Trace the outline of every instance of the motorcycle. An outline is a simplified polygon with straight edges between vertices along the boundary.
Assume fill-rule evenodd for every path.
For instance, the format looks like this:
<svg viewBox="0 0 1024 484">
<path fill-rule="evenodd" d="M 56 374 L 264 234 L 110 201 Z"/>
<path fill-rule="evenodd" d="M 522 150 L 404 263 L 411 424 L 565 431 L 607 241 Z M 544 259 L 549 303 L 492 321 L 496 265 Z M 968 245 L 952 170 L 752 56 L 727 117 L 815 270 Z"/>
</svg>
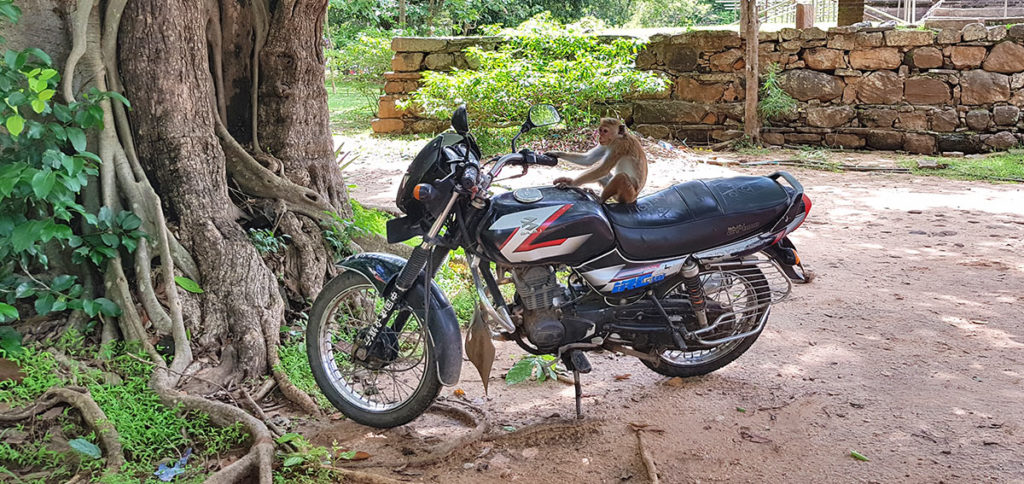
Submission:
<svg viewBox="0 0 1024 484">
<path fill-rule="evenodd" d="M 462 364 L 462 340 L 457 316 L 441 288 L 433 280 L 453 249 L 463 248 L 479 299 L 469 333 L 514 341 L 530 354 L 558 356 L 575 379 L 577 417 L 581 416 L 579 375 L 592 369 L 585 352 L 607 350 L 633 356 L 653 371 L 671 377 L 693 377 L 719 370 L 747 351 L 764 329 L 772 306 L 788 296 L 793 283 L 807 280 L 789 235 L 806 220 L 811 204 L 799 182 L 787 172 L 685 182 L 640 198 L 635 204 L 604 204 L 589 190 L 562 186 L 528 187 L 494 195 L 488 189 L 505 167 L 556 166 L 558 159 L 516 147 L 519 136 L 534 128 L 559 123 L 560 115 L 551 105 L 535 105 L 512 142 L 512 152 L 483 162 L 477 141 L 469 131 L 465 107 L 454 111 L 451 131 L 428 142 L 411 163 L 399 187 L 396 204 L 405 215 L 387 222 L 389 244 L 423 237 L 407 260 L 384 253 L 361 253 L 340 262 L 340 274 L 328 282 L 314 302 L 307 328 L 307 351 L 315 381 L 331 403 L 355 422 L 384 429 L 404 424 L 423 414 L 443 388 L 458 383 Z M 487 337 L 488 348 L 473 350 L 485 356 L 473 359 L 486 383 L 495 348 Z"/>
</svg>

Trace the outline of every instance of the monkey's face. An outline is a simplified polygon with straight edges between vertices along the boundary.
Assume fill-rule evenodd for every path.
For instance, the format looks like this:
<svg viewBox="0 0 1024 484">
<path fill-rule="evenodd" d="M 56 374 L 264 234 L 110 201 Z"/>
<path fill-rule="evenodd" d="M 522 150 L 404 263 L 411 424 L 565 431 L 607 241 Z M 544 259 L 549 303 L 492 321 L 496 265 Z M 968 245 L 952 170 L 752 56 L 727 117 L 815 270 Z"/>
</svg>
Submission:
<svg viewBox="0 0 1024 484">
<path fill-rule="evenodd" d="M 595 135 L 599 144 L 604 145 L 608 145 L 615 139 L 617 135 L 617 131 L 614 127 L 607 124 L 601 124 L 596 131 Z"/>
</svg>

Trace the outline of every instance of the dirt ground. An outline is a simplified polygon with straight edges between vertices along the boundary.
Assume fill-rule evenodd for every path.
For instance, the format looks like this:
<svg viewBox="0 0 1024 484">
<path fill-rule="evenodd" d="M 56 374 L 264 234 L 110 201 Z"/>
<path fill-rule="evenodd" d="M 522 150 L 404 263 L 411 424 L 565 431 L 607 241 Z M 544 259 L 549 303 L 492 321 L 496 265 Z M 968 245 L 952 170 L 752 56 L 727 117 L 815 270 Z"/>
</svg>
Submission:
<svg viewBox="0 0 1024 484">
<path fill-rule="evenodd" d="M 590 354 L 594 372 L 583 376 L 585 421 L 566 425 L 574 411 L 572 386 L 558 382 L 506 384 L 499 378 L 523 352 L 512 343 L 497 343 L 499 354 L 487 397 L 475 369 L 466 361 L 459 386 L 468 402 L 486 411 L 489 439 L 461 447 L 448 459 L 423 468 L 395 469 L 397 462 L 436 450 L 469 431 L 464 422 L 430 413 L 406 426 L 382 432 L 341 419 L 309 426 L 305 431 L 314 443 L 364 450 L 372 454 L 369 471 L 406 481 L 472 483 L 502 480 L 526 482 L 649 482 L 631 423 L 648 426 L 641 437 L 663 482 L 1024 482 L 1024 258 L 1024 186 L 891 174 L 821 172 L 791 168 L 814 204 L 807 222 L 791 237 L 817 277 L 812 284 L 795 286 L 790 298 L 776 307 L 764 332 L 748 353 L 715 374 L 688 380 L 669 380 L 648 370 L 634 358 L 608 353 Z M 406 160 L 384 167 L 362 160 L 345 169 L 356 199 L 374 206 L 389 206 Z M 726 168 L 693 162 L 716 155 L 678 151 L 653 157 L 649 191 L 688 179 L 736 174 Z M 563 172 L 556 168 L 534 171 L 513 186 L 547 183 Z M 847 159 L 877 162 L 890 154 L 857 154 Z M 739 168 L 742 173 L 768 174 L 778 167 Z M 850 457 L 853 450 L 869 458 L 866 462 Z M 444 388 L 442 396 L 454 400 L 453 388 Z"/>
</svg>

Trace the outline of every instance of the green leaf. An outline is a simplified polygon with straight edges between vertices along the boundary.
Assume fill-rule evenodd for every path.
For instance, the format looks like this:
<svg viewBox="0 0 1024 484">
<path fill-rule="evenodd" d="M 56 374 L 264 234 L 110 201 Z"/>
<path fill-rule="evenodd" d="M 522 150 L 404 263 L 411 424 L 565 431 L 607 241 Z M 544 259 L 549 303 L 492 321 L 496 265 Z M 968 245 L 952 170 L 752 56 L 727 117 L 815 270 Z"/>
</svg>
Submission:
<svg viewBox="0 0 1024 484">
<path fill-rule="evenodd" d="M 52 78 L 58 74 L 58 71 L 54 69 L 44 69 L 39 73 L 39 78 L 44 80 L 48 80 Z"/>
<path fill-rule="evenodd" d="M 68 442 L 69 446 L 74 450 L 83 455 L 94 459 L 98 459 L 102 457 L 101 449 L 96 445 L 81 438 L 77 438 Z"/>
<path fill-rule="evenodd" d="M 70 126 L 65 129 L 69 140 L 77 152 L 85 152 L 87 147 L 87 142 L 85 134 L 83 130 L 77 127 Z"/>
<path fill-rule="evenodd" d="M 120 238 L 115 234 L 107 232 L 101 234 L 101 239 L 103 243 L 113 248 L 117 248 L 119 246 Z"/>
<path fill-rule="evenodd" d="M 34 112 L 38 114 L 43 112 L 46 107 L 46 102 L 40 99 L 35 99 L 31 101 L 31 106 Z"/>
<path fill-rule="evenodd" d="M 46 294 L 38 298 L 37 298 L 34 304 L 34 308 L 37 314 L 41 316 L 45 315 L 51 312 L 55 301 L 51 294 Z"/>
<path fill-rule="evenodd" d="M 534 359 L 527 358 L 519 361 L 507 372 L 505 379 L 507 385 L 511 385 L 525 381 L 532 376 L 534 367 Z"/>
<path fill-rule="evenodd" d="M 117 317 L 122 314 L 121 308 L 114 302 L 106 298 L 101 297 L 94 300 L 93 302 L 98 306 L 99 312 L 107 316 Z"/>
<path fill-rule="evenodd" d="M 870 461 L 870 459 L 865 456 L 857 451 L 851 450 L 850 452 L 850 456 L 858 460 L 866 462 Z"/>
<path fill-rule="evenodd" d="M 68 289 L 73 286 L 76 281 L 76 276 L 66 274 L 62 274 L 53 279 L 50 285 L 51 289 L 59 292 L 64 291 Z"/>
<path fill-rule="evenodd" d="M 37 239 L 37 228 L 39 225 L 38 221 L 30 221 L 16 225 L 10 236 L 9 240 L 15 252 L 19 252 L 24 251 L 33 245 Z"/>
<path fill-rule="evenodd" d="M 51 89 L 45 89 L 38 94 L 38 99 L 43 101 L 47 101 L 51 99 L 55 93 L 55 90 Z"/>
<path fill-rule="evenodd" d="M 22 340 L 22 335 L 10 326 L 0 326 L 0 349 L 8 356 L 20 356 L 23 351 Z"/>
<path fill-rule="evenodd" d="M 24 119 L 19 115 L 15 114 L 15 115 L 8 117 L 5 124 L 8 131 L 12 136 L 17 137 L 22 131 L 24 127 Z"/>
<path fill-rule="evenodd" d="M 293 455 L 286 458 L 283 463 L 283 467 L 290 467 L 304 463 L 304 457 L 299 455 Z"/>
<path fill-rule="evenodd" d="M 35 47 L 31 47 L 24 50 L 23 52 L 33 55 L 42 60 L 44 64 L 48 65 L 52 65 L 52 60 L 49 55 L 40 49 Z"/>
<path fill-rule="evenodd" d="M 56 181 L 55 173 L 47 169 L 36 172 L 31 181 L 31 184 L 33 191 L 38 198 L 45 199 L 52 189 Z"/>
<path fill-rule="evenodd" d="M 15 298 L 18 299 L 29 297 L 35 294 L 35 289 L 33 283 L 29 282 L 23 282 L 16 287 L 15 294 Z"/>
<path fill-rule="evenodd" d="M 0 317 L 4 322 L 19 319 L 19 314 L 17 310 L 14 306 L 4 303 L 0 303 Z"/>
<path fill-rule="evenodd" d="M 188 292 L 195 293 L 199 294 L 204 292 L 198 283 L 187 277 L 181 276 L 176 276 L 174 279 L 177 284 Z"/>
<path fill-rule="evenodd" d="M 125 107 L 131 109 L 131 104 L 125 97 L 119 93 L 111 91 L 106 93 L 108 96 L 122 103 Z"/>
<path fill-rule="evenodd" d="M 295 433 L 286 433 L 276 439 L 276 443 L 281 444 L 287 443 L 301 437 L 301 434 Z"/>
<path fill-rule="evenodd" d="M 0 166 L 0 199 L 6 197 L 12 193 L 14 187 L 20 179 L 21 172 L 22 172 L 26 165 L 22 163 L 11 163 Z"/>
<path fill-rule="evenodd" d="M 126 211 L 121 211 L 116 218 L 119 226 L 126 231 L 130 231 L 138 228 L 142 222 L 140 218 L 132 212 Z"/>
</svg>

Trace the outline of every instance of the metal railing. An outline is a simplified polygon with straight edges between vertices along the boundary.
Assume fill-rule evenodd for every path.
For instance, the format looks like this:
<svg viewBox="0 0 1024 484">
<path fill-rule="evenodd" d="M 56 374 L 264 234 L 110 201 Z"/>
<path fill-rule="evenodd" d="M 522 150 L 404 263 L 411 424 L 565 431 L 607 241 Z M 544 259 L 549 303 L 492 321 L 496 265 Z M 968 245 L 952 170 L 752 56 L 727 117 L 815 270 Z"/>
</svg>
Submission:
<svg viewBox="0 0 1024 484">
<path fill-rule="evenodd" d="M 797 4 L 812 4 L 815 23 L 835 23 L 838 18 L 838 0 L 756 0 L 760 23 L 786 24 L 796 22 L 796 16 Z M 737 19 L 735 24 L 740 23 Z"/>
</svg>

